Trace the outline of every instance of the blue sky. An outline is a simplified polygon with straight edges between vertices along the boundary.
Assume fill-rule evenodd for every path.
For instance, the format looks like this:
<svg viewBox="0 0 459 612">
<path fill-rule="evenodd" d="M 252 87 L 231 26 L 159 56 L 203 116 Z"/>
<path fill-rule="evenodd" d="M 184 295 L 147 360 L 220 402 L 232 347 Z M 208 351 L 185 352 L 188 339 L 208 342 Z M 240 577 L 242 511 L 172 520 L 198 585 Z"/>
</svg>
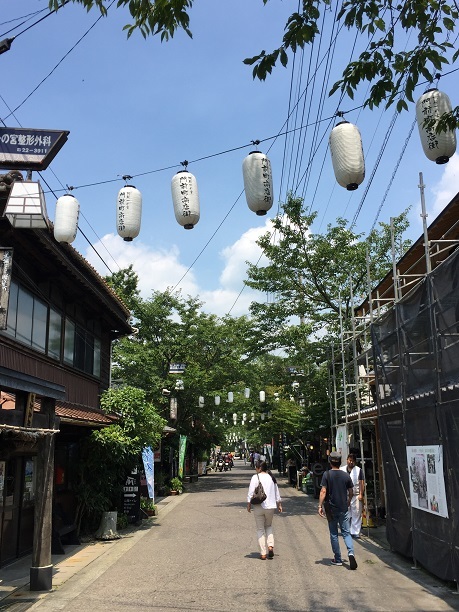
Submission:
<svg viewBox="0 0 459 612">
<path fill-rule="evenodd" d="M 233 316 L 246 313 L 254 294 L 243 288 L 247 260 L 258 262 L 260 252 L 254 241 L 269 228 L 269 220 L 277 211 L 277 202 L 284 200 L 288 189 L 295 189 L 318 214 L 313 231 L 322 231 L 340 215 L 352 221 L 357 211 L 356 230 L 367 233 L 377 220 L 385 222 L 412 205 L 410 239 L 421 235 L 419 172 L 424 176 L 429 223 L 457 192 L 459 165 L 457 154 L 446 166 L 438 166 L 424 158 L 416 126 L 383 204 L 383 199 L 414 118 L 414 106 L 398 118 L 383 153 L 381 149 L 393 117 L 393 109 L 360 110 L 365 90 L 338 105 L 338 96 L 320 98 L 340 76 L 354 42 L 352 33 L 342 32 L 336 40 L 333 57 L 325 53 L 329 45 L 331 13 L 327 17 L 320 46 L 290 61 L 287 70 L 279 66 L 265 82 L 254 81 L 243 59 L 279 45 L 286 19 L 296 7 L 296 2 L 272 0 L 265 6 L 261 0 L 197 0 L 190 14 L 193 40 L 180 31 L 166 44 L 155 37 L 145 40 L 137 32 L 128 41 L 122 28 L 130 19 L 126 10 L 111 8 L 108 17 L 98 20 L 98 11 L 86 12 L 81 6 L 70 4 L 16 38 L 10 51 L 0 56 L 3 76 L 0 103 L 0 116 L 7 126 L 70 130 L 69 140 L 43 175 L 57 197 L 70 185 L 81 206 L 80 230 L 74 245 L 103 276 L 114 270 L 132 264 L 139 275 L 141 292 L 145 298 L 155 289 L 178 288 L 186 295 L 200 296 L 207 310 L 222 316 L 231 309 Z M 366 162 L 366 179 L 356 192 L 350 193 L 335 183 L 327 142 L 337 108 L 361 130 Z M 269 155 L 273 169 L 275 204 L 266 217 L 258 217 L 247 208 L 243 192 L 242 162 L 256 139 L 262 141 L 258 148 Z M 201 221 L 189 232 L 175 222 L 170 189 L 171 178 L 186 158 L 190 163 L 187 169 L 197 177 L 201 207 Z M 129 244 L 117 236 L 115 224 L 116 198 L 126 174 L 143 194 L 142 228 L 139 237 Z M 46 13 L 38 14 L 12 32 L 7 31 L 24 20 L 12 21 L 48 7 L 48 0 L 17 0 L 2 3 L 0 38 L 17 35 Z M 456 75 L 444 76 L 439 86 L 457 105 Z M 45 188 L 49 218 L 54 219 L 55 196 Z M 310 127 L 274 138 L 278 134 L 306 124 Z M 362 49 L 367 40 L 359 38 L 355 49 Z"/>
</svg>

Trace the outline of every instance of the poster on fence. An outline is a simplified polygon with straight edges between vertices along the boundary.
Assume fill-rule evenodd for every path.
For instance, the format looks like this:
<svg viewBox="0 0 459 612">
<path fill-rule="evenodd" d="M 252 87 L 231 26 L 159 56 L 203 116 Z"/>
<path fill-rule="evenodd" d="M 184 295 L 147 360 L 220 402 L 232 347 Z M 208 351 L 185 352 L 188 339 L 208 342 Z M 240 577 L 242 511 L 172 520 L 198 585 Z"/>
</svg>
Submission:
<svg viewBox="0 0 459 612">
<path fill-rule="evenodd" d="M 409 470 L 409 476 L 411 500 L 411 507 L 419 509 L 448 519 L 448 514 L 443 467 L 443 445 L 432 445 L 430 446 L 407 446 L 407 463 Z"/>
</svg>

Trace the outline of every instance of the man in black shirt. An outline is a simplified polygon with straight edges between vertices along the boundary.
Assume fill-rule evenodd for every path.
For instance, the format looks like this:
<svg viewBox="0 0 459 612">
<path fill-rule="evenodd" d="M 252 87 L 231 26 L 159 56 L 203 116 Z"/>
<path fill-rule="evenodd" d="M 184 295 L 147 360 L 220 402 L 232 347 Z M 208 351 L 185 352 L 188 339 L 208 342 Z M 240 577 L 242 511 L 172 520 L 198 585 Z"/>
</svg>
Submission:
<svg viewBox="0 0 459 612">
<path fill-rule="evenodd" d="M 331 452 L 329 458 L 331 470 L 324 472 L 322 479 L 319 500 L 319 512 L 320 516 L 325 517 L 324 506 L 324 502 L 329 504 L 330 509 L 329 516 L 327 516 L 330 535 L 330 540 L 334 557 L 331 561 L 332 565 L 343 565 L 338 538 L 338 524 L 348 552 L 349 562 L 351 571 L 357 569 L 357 564 L 354 553 L 353 542 L 350 532 L 350 518 L 348 509 L 353 496 L 353 483 L 347 472 L 340 471 L 341 459 L 341 454 L 336 452 Z"/>
</svg>

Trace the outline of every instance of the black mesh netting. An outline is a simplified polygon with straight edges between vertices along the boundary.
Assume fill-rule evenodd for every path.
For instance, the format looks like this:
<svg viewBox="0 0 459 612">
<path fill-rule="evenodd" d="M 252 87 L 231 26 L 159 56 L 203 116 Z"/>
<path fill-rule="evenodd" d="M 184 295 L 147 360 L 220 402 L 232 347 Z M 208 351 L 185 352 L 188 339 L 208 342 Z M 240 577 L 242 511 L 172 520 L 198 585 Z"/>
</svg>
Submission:
<svg viewBox="0 0 459 612">
<path fill-rule="evenodd" d="M 459 488 L 458 484 L 459 442 L 459 251 L 456 251 L 388 312 L 372 325 L 380 435 L 386 487 L 387 537 L 393 550 L 414 558 L 432 573 L 445 580 L 459 580 Z M 442 448 L 443 473 L 448 519 L 412 506 L 407 447 L 430 447 Z"/>
</svg>

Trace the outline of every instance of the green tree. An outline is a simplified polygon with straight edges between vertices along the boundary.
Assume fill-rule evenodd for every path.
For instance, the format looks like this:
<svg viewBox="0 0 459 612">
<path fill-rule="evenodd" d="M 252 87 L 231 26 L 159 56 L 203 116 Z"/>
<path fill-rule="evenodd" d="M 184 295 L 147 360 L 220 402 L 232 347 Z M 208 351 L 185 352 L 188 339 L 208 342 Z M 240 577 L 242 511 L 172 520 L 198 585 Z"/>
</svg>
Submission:
<svg viewBox="0 0 459 612">
<path fill-rule="evenodd" d="M 148 446 L 154 448 L 158 446 L 166 421 L 160 416 L 151 403 L 147 401 L 145 391 L 131 386 L 125 386 L 121 388 L 107 390 L 101 397 L 101 407 L 108 414 L 115 415 L 114 424 L 93 432 L 83 441 L 79 465 L 80 481 L 77 490 L 80 506 L 80 515 L 86 517 L 87 525 L 93 528 L 99 519 L 101 512 L 117 508 L 121 499 L 122 487 L 127 474 L 141 463 L 141 451 Z"/>
<path fill-rule="evenodd" d="M 338 11 L 338 2 L 334 18 L 338 29 L 342 27 L 355 30 L 357 34 L 366 36 L 368 41 L 367 47 L 356 60 L 352 61 L 345 67 L 341 79 L 336 82 L 330 93 L 340 90 L 352 99 L 360 84 L 367 82 L 371 85 L 365 104 L 371 108 L 382 103 L 388 106 L 397 100 L 398 111 L 407 108 L 406 100 L 400 95 L 403 91 L 407 99 L 412 102 L 414 89 L 421 81 L 434 82 L 436 74 L 442 71 L 446 65 L 455 65 L 459 55 L 452 41 L 456 40 L 459 9 L 456 0 L 401 0 L 397 3 L 387 0 L 344 0 Z M 253 76 L 262 80 L 271 72 L 278 61 L 285 67 L 288 63 L 290 54 L 314 42 L 321 34 L 324 12 L 331 12 L 336 5 L 329 0 L 301 0 L 299 7 L 287 20 L 280 46 L 269 52 L 263 51 L 252 57 L 244 60 L 245 64 L 254 65 Z M 194 0 L 118 0 L 118 6 L 128 6 L 133 22 L 124 26 L 129 37 L 136 29 L 144 36 L 159 35 L 162 40 L 169 40 L 178 29 L 182 29 L 191 37 L 189 12 Z M 438 129 L 459 126 L 459 105 L 450 114 L 445 115 Z M 96 6 L 105 15 L 109 0 L 72 0 L 85 6 L 88 10 Z M 57 9 L 68 0 L 49 0 L 50 8 Z M 262 0 L 266 6 L 269 0 Z"/>
<path fill-rule="evenodd" d="M 391 268 L 391 241 L 390 226 L 380 222 L 380 229 L 374 229 L 364 241 L 361 234 L 356 234 L 345 219 L 338 219 L 335 226 L 329 225 L 325 234 L 314 234 L 310 229 L 317 213 L 306 214 L 301 198 L 289 196 L 283 207 L 283 214 L 273 218 L 274 232 L 268 232 L 257 241 L 269 261 L 267 266 L 248 264 L 247 285 L 264 293 L 270 293 L 276 296 L 275 302 L 252 303 L 250 310 L 258 321 L 263 321 L 262 333 L 265 341 L 272 349 L 281 347 L 296 353 L 311 354 L 310 338 L 314 334 L 335 336 L 339 329 L 340 312 L 344 326 L 348 326 L 354 302 L 365 297 L 368 293 L 367 270 L 367 252 L 370 260 L 370 278 L 378 282 Z M 404 253 L 410 242 L 401 241 L 401 235 L 408 225 L 405 212 L 394 219 L 395 235 L 400 253 Z M 323 355 L 314 354 L 314 360 L 323 359 Z"/>
<path fill-rule="evenodd" d="M 156 404 L 167 417 L 169 413 L 170 397 L 174 397 L 178 404 L 177 422 L 173 424 L 180 433 L 187 435 L 189 440 L 199 449 L 209 448 L 212 442 L 223 442 L 225 424 L 220 423 L 220 418 L 226 419 L 226 404 L 222 402 L 220 407 L 215 406 L 214 395 L 226 393 L 249 378 L 252 345 L 257 348 L 255 324 L 247 317 L 220 317 L 202 312 L 202 304 L 198 299 L 190 297 L 182 298 L 180 294 L 167 291 L 153 293 L 150 299 L 136 299 L 132 311 L 138 331 L 135 335 L 117 341 L 113 351 L 113 379 L 122 384 L 127 382 L 145 390 L 148 399 Z M 185 363 L 186 367 L 182 375 L 169 374 L 170 363 Z M 171 396 L 163 396 L 163 389 L 167 389 Z M 200 396 L 205 398 L 204 405 L 199 405 Z M 178 378 L 183 382 L 177 386 Z"/>
</svg>

